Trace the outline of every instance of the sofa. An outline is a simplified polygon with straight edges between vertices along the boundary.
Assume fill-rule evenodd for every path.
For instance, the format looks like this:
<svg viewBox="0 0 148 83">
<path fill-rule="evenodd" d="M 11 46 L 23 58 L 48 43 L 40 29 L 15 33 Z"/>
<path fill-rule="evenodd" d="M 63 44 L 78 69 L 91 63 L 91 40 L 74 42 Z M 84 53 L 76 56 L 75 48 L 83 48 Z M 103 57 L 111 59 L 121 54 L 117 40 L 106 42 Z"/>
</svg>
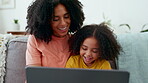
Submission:
<svg viewBox="0 0 148 83">
<path fill-rule="evenodd" d="M 117 68 L 120 70 L 128 71 L 130 74 L 129 83 L 148 83 L 148 72 L 145 70 L 148 70 L 148 33 L 144 32 L 146 33 L 131 33 L 117 34 L 117 39 L 121 45 L 123 49 L 123 50 L 119 56 L 119 58 L 117 61 Z M 4 83 L 24 83 L 25 79 L 26 81 L 25 72 L 25 56 L 27 41 L 28 36 L 22 36 L 20 37 L 14 38 L 9 41 L 7 46 L 6 57 L 7 55 L 6 62 L 6 71 L 4 79 Z M 115 63 L 111 64 L 114 65 L 114 64 Z"/>
</svg>

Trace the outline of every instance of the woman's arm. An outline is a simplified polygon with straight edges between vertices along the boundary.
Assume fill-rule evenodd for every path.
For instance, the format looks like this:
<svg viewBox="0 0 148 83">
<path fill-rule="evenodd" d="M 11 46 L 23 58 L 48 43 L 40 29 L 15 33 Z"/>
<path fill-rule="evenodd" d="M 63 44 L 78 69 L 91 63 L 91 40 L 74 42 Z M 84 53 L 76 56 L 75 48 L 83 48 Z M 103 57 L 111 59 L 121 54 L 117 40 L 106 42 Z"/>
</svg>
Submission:
<svg viewBox="0 0 148 83">
<path fill-rule="evenodd" d="M 38 49 L 38 43 L 36 39 L 33 35 L 30 35 L 28 39 L 27 45 L 26 56 L 26 65 L 29 66 L 41 66 L 41 58 L 42 54 L 41 53 Z"/>
</svg>

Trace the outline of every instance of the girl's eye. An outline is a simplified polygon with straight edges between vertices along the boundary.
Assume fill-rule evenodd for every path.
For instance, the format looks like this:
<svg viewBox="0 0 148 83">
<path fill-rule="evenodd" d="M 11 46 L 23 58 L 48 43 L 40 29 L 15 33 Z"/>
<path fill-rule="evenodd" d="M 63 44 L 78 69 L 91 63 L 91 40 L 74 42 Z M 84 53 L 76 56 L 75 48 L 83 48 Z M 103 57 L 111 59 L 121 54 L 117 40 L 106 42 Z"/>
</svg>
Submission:
<svg viewBox="0 0 148 83">
<path fill-rule="evenodd" d="M 98 53 L 98 51 L 99 50 L 95 49 L 91 51 L 94 53 Z"/>
<path fill-rule="evenodd" d="M 87 50 L 87 48 L 85 47 L 80 47 L 84 50 Z"/>
</svg>

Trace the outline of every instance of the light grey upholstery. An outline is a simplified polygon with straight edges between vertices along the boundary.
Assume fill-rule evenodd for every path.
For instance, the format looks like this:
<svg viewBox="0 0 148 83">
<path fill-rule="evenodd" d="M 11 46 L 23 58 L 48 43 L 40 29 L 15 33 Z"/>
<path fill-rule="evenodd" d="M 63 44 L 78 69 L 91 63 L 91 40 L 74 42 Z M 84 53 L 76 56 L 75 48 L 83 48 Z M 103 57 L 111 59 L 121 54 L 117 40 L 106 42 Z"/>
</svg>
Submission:
<svg viewBox="0 0 148 83">
<path fill-rule="evenodd" d="M 11 40 L 8 44 L 8 48 L 6 54 L 7 52 L 6 65 L 6 72 L 5 79 L 5 83 L 24 83 L 25 79 L 25 62 L 26 64 L 25 56 L 26 52 L 27 40 L 28 37 L 24 36 L 23 37 L 19 37 Z"/>
</svg>

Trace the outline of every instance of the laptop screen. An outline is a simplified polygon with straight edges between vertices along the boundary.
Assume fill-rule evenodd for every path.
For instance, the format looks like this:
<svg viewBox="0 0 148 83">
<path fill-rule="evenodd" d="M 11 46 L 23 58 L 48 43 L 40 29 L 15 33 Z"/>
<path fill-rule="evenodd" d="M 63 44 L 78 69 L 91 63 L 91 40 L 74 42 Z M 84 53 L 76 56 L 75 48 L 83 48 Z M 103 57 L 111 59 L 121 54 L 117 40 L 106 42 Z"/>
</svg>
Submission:
<svg viewBox="0 0 148 83">
<path fill-rule="evenodd" d="M 129 72 L 125 71 L 117 70 L 104 70 L 88 69 L 82 69 L 66 68 L 57 68 L 41 67 L 26 67 L 26 73 L 27 83 L 128 83 L 129 81 Z"/>
</svg>

